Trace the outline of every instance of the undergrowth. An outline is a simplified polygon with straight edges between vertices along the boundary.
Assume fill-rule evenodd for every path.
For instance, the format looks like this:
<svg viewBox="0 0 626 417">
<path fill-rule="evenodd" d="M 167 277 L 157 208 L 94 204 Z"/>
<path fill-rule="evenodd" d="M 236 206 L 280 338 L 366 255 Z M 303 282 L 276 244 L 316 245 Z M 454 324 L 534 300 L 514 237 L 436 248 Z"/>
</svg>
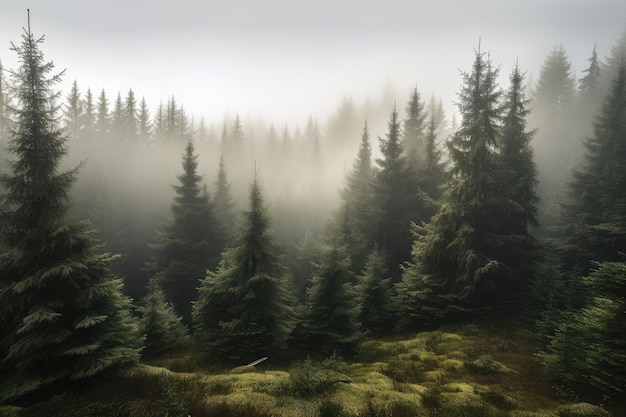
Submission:
<svg viewBox="0 0 626 417">
<path fill-rule="evenodd" d="M 261 369 L 245 366 L 230 370 L 207 370 L 192 372 L 194 361 L 186 356 L 164 358 L 149 365 L 142 365 L 116 378 L 104 381 L 82 393 L 68 393 L 28 407 L 0 407 L 0 417 L 73 417 L 86 416 L 119 417 L 202 417 L 206 416 L 287 417 L 417 417 L 610 417 L 609 413 L 599 406 L 583 403 L 570 403 L 552 394 L 535 355 L 536 349 L 528 335 L 497 332 L 472 324 L 462 327 L 422 333 L 403 338 L 370 340 L 363 343 L 357 356 L 348 362 L 336 354 L 323 360 L 306 359 L 292 362 L 287 368 L 271 371 L 267 365 Z"/>
</svg>

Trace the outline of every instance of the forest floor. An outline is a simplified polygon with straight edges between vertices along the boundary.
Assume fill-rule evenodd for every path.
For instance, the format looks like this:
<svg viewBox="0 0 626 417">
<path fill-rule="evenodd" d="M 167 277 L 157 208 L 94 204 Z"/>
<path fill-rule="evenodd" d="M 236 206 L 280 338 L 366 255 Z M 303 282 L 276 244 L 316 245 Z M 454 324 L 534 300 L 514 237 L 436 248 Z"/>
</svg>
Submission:
<svg viewBox="0 0 626 417">
<path fill-rule="evenodd" d="M 189 355 L 165 358 L 138 366 L 124 375 L 99 381 L 80 393 L 67 394 L 24 408 L 0 406 L 0 416 L 23 416 L 76 417 L 80 416 L 119 417 L 186 416 L 255 417 L 350 417 L 403 416 L 472 417 L 619 417 L 621 412 L 612 409 L 612 414 L 597 406 L 566 397 L 546 381 L 537 356 L 539 349 L 531 332 L 510 326 L 497 326 L 477 323 L 442 327 L 437 331 L 365 341 L 356 356 L 348 360 L 335 356 L 318 360 L 309 359 L 296 361 L 284 366 L 273 363 L 272 358 L 256 366 L 245 366 L 224 370 L 198 368 Z"/>
</svg>

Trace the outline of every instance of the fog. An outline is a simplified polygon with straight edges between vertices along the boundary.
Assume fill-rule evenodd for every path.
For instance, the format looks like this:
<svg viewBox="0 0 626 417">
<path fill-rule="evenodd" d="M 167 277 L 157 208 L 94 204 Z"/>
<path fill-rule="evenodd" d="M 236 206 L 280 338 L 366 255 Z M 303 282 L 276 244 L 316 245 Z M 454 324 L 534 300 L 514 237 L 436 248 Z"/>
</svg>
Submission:
<svg viewBox="0 0 626 417">
<path fill-rule="evenodd" d="M 446 121 L 438 139 L 440 148 L 453 127 L 456 95 L 461 81 L 460 71 L 468 71 L 476 50 L 487 51 L 494 64 L 500 67 L 500 85 L 506 89 L 511 70 L 517 62 L 526 74 L 531 93 L 546 56 L 560 44 L 567 53 L 574 81 L 582 77 L 595 43 L 600 60 L 604 62 L 625 28 L 626 7 L 622 1 L 529 1 L 517 4 L 489 1 L 474 3 L 446 1 L 423 5 L 418 2 L 398 1 L 375 4 L 346 1 L 338 4 L 326 1 L 303 4 L 279 1 L 259 2 L 241 1 L 216 4 L 184 0 L 167 5 L 139 2 L 112 1 L 100 4 L 68 1 L 47 2 L 42 0 L 29 2 L 33 33 L 46 35 L 44 55 L 66 72 L 61 87 L 63 108 L 75 81 L 82 101 L 90 89 L 95 103 L 104 91 L 112 115 L 118 93 L 123 101 L 132 88 L 137 105 L 145 98 L 153 130 L 158 111 L 174 99 L 185 126 L 179 134 L 159 137 L 154 133 L 140 140 L 89 133 L 70 138 L 66 168 L 84 161 L 75 190 L 76 216 L 89 219 L 107 181 L 109 192 L 123 214 L 126 233 L 126 265 L 122 271 L 133 297 L 141 295 L 147 280 L 143 267 L 160 223 L 167 219 L 181 165 L 184 144 L 192 138 L 199 156 L 199 172 L 210 194 L 214 194 L 219 162 L 223 156 L 237 210 L 246 209 L 248 186 L 256 170 L 259 174 L 278 242 L 291 251 L 310 234 L 321 234 L 329 217 L 339 202 L 339 192 L 355 157 L 363 127 L 367 120 L 374 157 L 378 156 L 378 137 L 384 137 L 390 112 L 396 106 L 402 120 L 410 93 L 416 87 L 427 105 L 431 99 L 443 106 Z M 0 5 L 0 58 L 5 68 L 15 68 L 17 64 L 9 42 L 17 43 L 26 19 L 26 7 L 20 2 Z M 238 125 L 241 143 L 228 150 L 223 145 Z M 553 180 L 543 192 L 549 199 L 561 182 Z M 579 132 L 588 132 L 591 115 L 578 122 Z M 560 175 L 540 166 L 540 177 Z M 538 162 L 548 167 L 553 161 L 540 154 Z M 532 126 L 540 128 L 541 117 L 535 116 Z M 566 167 L 574 167 L 576 154 Z"/>
</svg>

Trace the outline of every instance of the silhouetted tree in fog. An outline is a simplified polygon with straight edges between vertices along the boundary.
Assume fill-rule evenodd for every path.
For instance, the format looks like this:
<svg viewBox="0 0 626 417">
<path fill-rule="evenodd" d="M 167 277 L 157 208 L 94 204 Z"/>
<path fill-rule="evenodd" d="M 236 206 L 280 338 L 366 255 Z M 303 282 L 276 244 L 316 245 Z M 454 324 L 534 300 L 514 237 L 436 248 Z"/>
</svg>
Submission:
<svg viewBox="0 0 626 417">
<path fill-rule="evenodd" d="M 79 138 L 79 134 L 82 127 L 83 119 L 83 105 L 78 86 L 77 81 L 74 80 L 69 94 L 67 98 L 66 104 L 63 109 L 64 117 L 64 122 L 71 139 L 75 140 Z"/>
<path fill-rule="evenodd" d="M 219 168 L 218 169 L 217 178 L 215 182 L 214 205 L 215 217 L 227 242 L 232 242 L 234 237 L 236 213 L 235 212 L 235 204 L 230 189 L 230 185 L 223 156 L 220 156 Z"/>
<path fill-rule="evenodd" d="M 567 176 L 573 166 L 582 144 L 580 135 L 574 128 L 574 113 L 576 94 L 573 72 L 566 52 L 562 45 L 554 48 L 544 61 L 538 80 L 533 92 L 533 109 L 530 116 L 531 126 L 538 129 L 535 142 L 538 171 L 538 192 L 542 199 L 541 212 L 542 222 L 546 225 L 554 223 L 557 210 L 556 202 L 559 194 L 563 191 Z"/>
<path fill-rule="evenodd" d="M 350 254 L 353 261 L 353 270 L 360 272 L 365 264 L 366 259 L 374 245 L 376 234 L 372 227 L 377 222 L 374 197 L 374 182 L 376 172 L 372 164 L 372 154 L 367 123 L 365 123 L 357 156 L 353 162 L 352 169 L 347 175 L 344 186 L 340 193 L 341 201 L 340 205 L 334 216 L 333 222 L 330 228 L 331 238 L 337 240 L 340 244 L 345 245 Z"/>
<path fill-rule="evenodd" d="M 585 159 L 581 167 L 575 171 L 569 185 L 568 197 L 564 205 L 562 222 L 564 228 L 562 235 L 565 241 L 564 260 L 566 268 L 582 267 L 584 272 L 590 268 L 590 261 L 623 261 L 623 252 L 626 245 L 626 171 L 624 163 L 626 159 L 626 72 L 622 66 L 594 122 L 594 134 L 587 139 Z"/>
<path fill-rule="evenodd" d="M 141 341 L 136 326 L 130 315 L 130 301 L 121 293 L 122 283 L 110 274 L 109 265 L 113 257 L 102 253 L 89 225 L 67 219 L 70 206 L 70 190 L 77 177 L 78 168 L 58 172 L 60 161 L 67 151 L 65 138 L 56 124 L 58 107 L 55 103 L 60 94 L 52 90 L 62 74 L 49 75 L 54 66 L 45 60 L 40 48 L 43 38 L 34 38 L 29 26 L 22 36 L 21 46 L 12 45 L 18 56 L 20 68 L 12 72 L 16 89 L 16 128 L 11 139 L 9 151 L 16 159 L 11 162 L 11 173 L 1 175 L 0 180 L 7 190 L 0 215 L 0 247 L 5 248 L 0 255 L 0 321 L 2 332 L 0 343 L 0 402 L 11 400 L 53 384 L 65 387 L 68 382 L 91 377 L 104 371 L 133 364 L 138 361 Z"/>
<path fill-rule="evenodd" d="M 209 198 L 208 192 L 201 185 L 201 178 L 197 173 L 197 156 L 194 152 L 193 142 L 188 141 L 182 161 L 183 171 L 178 177 L 180 184 L 173 186 L 176 192 L 171 208 L 172 216 L 158 231 L 159 241 L 151 246 L 153 253 L 153 259 L 146 267 L 153 274 L 153 278 L 164 291 L 168 300 L 172 302 L 177 312 L 182 315 L 186 323 L 191 323 L 191 302 L 197 299 L 197 287 L 207 268 L 212 268 L 217 264 L 224 241 L 215 216 L 214 207 Z"/>
</svg>

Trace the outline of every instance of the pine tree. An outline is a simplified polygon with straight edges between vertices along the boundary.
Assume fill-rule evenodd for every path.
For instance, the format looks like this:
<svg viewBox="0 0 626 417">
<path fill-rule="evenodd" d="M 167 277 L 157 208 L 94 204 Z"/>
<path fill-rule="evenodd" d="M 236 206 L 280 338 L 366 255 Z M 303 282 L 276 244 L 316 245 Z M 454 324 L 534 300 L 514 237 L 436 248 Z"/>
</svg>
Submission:
<svg viewBox="0 0 626 417">
<path fill-rule="evenodd" d="M 585 137 L 592 133 L 591 130 L 586 128 L 587 123 L 591 127 L 591 122 L 598 110 L 601 103 L 602 95 L 601 87 L 600 83 L 601 79 L 601 71 L 596 49 L 595 43 L 591 57 L 588 59 L 589 65 L 583 72 L 585 76 L 579 79 L 578 94 L 579 118 L 579 122 L 584 123 L 584 127 Z"/>
<path fill-rule="evenodd" d="M 11 174 L 3 174 L 0 179 L 7 190 L 0 220 L 2 230 L 0 247 L 8 248 L 0 254 L 0 316 L 2 320 L 3 337 L 0 341 L 0 402 L 10 401 L 55 383 L 60 387 L 70 381 L 91 377 L 104 371 L 134 364 L 139 358 L 141 340 L 129 312 L 130 302 L 121 292 L 122 282 L 111 275 L 109 268 L 112 255 L 102 254 L 88 223 L 79 223 L 69 219 L 70 189 L 76 179 L 78 168 L 62 172 L 58 171 L 60 161 L 67 151 L 62 131 L 56 127 L 57 100 L 60 94 L 52 90 L 63 74 L 48 75 L 55 68 L 51 62 L 45 62 L 40 46 L 44 38 L 34 38 L 29 26 L 22 36 L 21 46 L 11 46 L 19 57 L 20 68 L 11 72 L 16 86 L 17 122 L 9 147 L 10 153 L 15 156 Z"/>
<path fill-rule="evenodd" d="M 518 206 L 507 196 L 508 186 L 496 152 L 500 135 L 501 108 L 499 102 L 501 93 L 496 83 L 498 72 L 478 51 L 471 73 L 464 73 L 459 103 L 462 120 L 459 129 L 447 144 L 453 164 L 452 171 L 454 183 L 447 193 L 445 202 L 429 224 L 424 227 L 416 227 L 417 238 L 413 248 L 413 261 L 403 272 L 403 287 L 407 298 L 405 308 L 417 310 L 414 315 L 424 321 L 433 321 L 472 309 L 493 308 L 514 301 L 524 287 L 524 283 L 515 271 L 516 263 L 515 256 L 521 236 L 511 236 L 509 214 Z"/>
<path fill-rule="evenodd" d="M 433 95 L 430 102 L 426 123 L 426 129 L 424 141 L 424 161 L 423 166 L 420 170 L 418 180 L 418 184 L 420 188 L 431 201 L 435 201 L 440 200 L 447 177 L 445 168 L 445 164 L 442 160 L 442 153 L 437 143 L 442 129 L 445 122 L 445 116 L 442 103 L 435 104 L 435 100 Z M 432 209 L 431 215 L 436 212 L 437 206 L 431 203 Z"/>
<path fill-rule="evenodd" d="M 568 198 L 564 205 L 562 221 L 564 241 L 563 256 L 566 269 L 578 267 L 588 270 L 591 261 L 619 261 L 626 246 L 626 198 L 623 191 L 626 186 L 626 169 L 623 162 L 626 157 L 626 70 L 622 66 L 594 123 L 594 133 L 586 142 L 585 162 L 580 169 L 574 172 L 569 188 Z"/>
<path fill-rule="evenodd" d="M 100 141 L 103 141 L 105 136 L 110 133 L 110 122 L 109 105 L 104 88 L 99 95 L 97 106 L 96 130 L 100 137 Z"/>
<path fill-rule="evenodd" d="M 626 385 L 626 341 L 624 337 L 626 327 L 624 317 L 626 309 L 626 264 L 619 262 L 603 262 L 598 264 L 585 280 L 587 289 L 593 296 L 589 305 L 580 310 L 562 313 L 561 321 L 544 352 L 540 356 L 549 377 L 557 384 L 564 385 L 587 399 L 617 400 L 623 397 Z"/>
<path fill-rule="evenodd" d="M 120 93 L 118 92 L 115 102 L 113 110 L 111 114 L 111 134 L 116 144 L 117 143 L 124 142 L 126 138 L 126 114 L 123 101 Z"/>
<path fill-rule="evenodd" d="M 141 145 L 146 146 L 149 144 L 151 137 L 151 133 L 152 129 L 150 123 L 150 116 L 148 107 L 146 101 L 144 97 L 142 97 L 138 113 L 138 117 L 137 121 L 138 127 L 138 134 Z"/>
<path fill-rule="evenodd" d="M 209 271 L 206 278 L 201 282 L 198 301 L 194 305 L 194 322 L 198 341 L 201 347 L 210 357 L 227 359 L 233 361 L 251 360 L 272 354 L 275 349 L 282 347 L 290 330 L 290 308 L 287 304 L 285 288 L 285 270 L 279 260 L 278 251 L 269 232 L 270 220 L 265 208 L 257 172 L 250 187 L 250 209 L 244 213 L 237 246 L 225 250 L 220 264 L 215 272 Z"/>
<path fill-rule="evenodd" d="M 94 102 L 93 95 L 91 89 L 88 89 L 85 96 L 84 107 L 84 121 L 83 128 L 84 134 L 82 135 L 90 141 L 90 144 L 93 140 L 94 131 L 96 120 L 96 110 Z"/>
<path fill-rule="evenodd" d="M 532 128 L 538 128 L 535 141 L 536 160 L 538 168 L 538 193 L 542 201 L 540 220 L 544 226 L 549 227 L 556 221 L 556 202 L 560 199 L 560 195 L 564 190 L 567 176 L 575 164 L 575 160 L 580 151 L 582 145 L 579 141 L 579 135 L 575 128 L 574 117 L 577 115 L 573 112 L 576 101 L 575 81 L 569 60 L 563 45 L 554 48 L 546 58 L 542 67 L 539 78 L 533 92 L 533 108 L 530 119 Z"/>
<path fill-rule="evenodd" d="M 201 187 L 201 178 L 197 173 L 197 156 L 194 152 L 194 145 L 190 140 L 187 144 L 182 160 L 183 172 L 177 177 L 180 183 L 173 186 L 176 193 L 171 209 L 172 213 L 171 219 L 162 225 L 158 232 L 159 240 L 156 244 L 150 245 L 153 252 L 153 259 L 148 265 L 148 269 L 153 275 L 153 279 L 164 291 L 168 300 L 172 302 L 177 312 L 181 314 L 186 324 L 191 322 L 192 301 L 197 300 L 197 287 L 207 268 L 213 268 L 217 264 L 223 245 L 223 241 L 216 219 L 213 206 L 206 191 Z"/>
<path fill-rule="evenodd" d="M 149 284 L 148 292 L 137 309 L 140 317 L 139 322 L 139 330 L 145 337 L 143 356 L 154 357 L 170 353 L 190 347 L 191 340 L 187 330 L 182 321 L 182 317 L 177 315 L 171 303 L 167 302 L 165 295 L 158 285 L 153 282 Z"/>
<path fill-rule="evenodd" d="M 357 293 L 353 286 L 354 276 L 350 269 L 350 259 L 344 247 L 329 245 L 322 250 L 320 262 L 315 264 L 310 286 L 307 291 L 307 298 L 299 325 L 294 334 L 297 339 L 296 343 L 304 346 L 316 352 L 331 354 L 335 351 L 343 355 L 348 355 L 354 353 L 361 336 L 359 330 Z"/>
<path fill-rule="evenodd" d="M 375 247 L 368 257 L 363 272 L 358 278 L 357 293 L 358 293 L 360 310 L 359 315 L 359 321 L 363 330 L 376 334 L 388 333 L 393 328 L 394 320 L 396 317 L 392 288 L 391 277 L 386 277 L 387 273 L 384 256 Z"/>
<path fill-rule="evenodd" d="M 510 199 L 519 206 L 514 213 L 507 213 L 510 217 L 513 228 L 511 232 L 518 235 L 528 235 L 530 226 L 537 226 L 537 207 L 539 199 L 535 191 L 537 184 L 537 170 L 534 161 L 531 143 L 534 132 L 527 130 L 527 118 L 530 112 L 528 108 L 529 102 L 525 97 L 524 77 L 517 64 L 510 77 L 510 86 L 505 95 L 502 134 L 499 145 L 499 159 L 506 173 L 506 178 L 510 185 Z M 520 260 L 524 265 L 528 262 Z"/>
<path fill-rule="evenodd" d="M 425 106 L 420 97 L 419 91 L 415 88 L 412 93 L 408 104 L 405 110 L 406 114 L 403 124 L 402 145 L 405 154 L 409 172 L 416 176 L 415 180 L 417 183 L 419 166 L 423 165 L 423 159 L 425 151 L 424 135 L 426 119 L 428 115 L 425 110 Z"/>
<path fill-rule="evenodd" d="M 382 157 L 376 161 L 379 166 L 376 176 L 374 187 L 374 200 L 376 204 L 376 214 L 377 222 L 373 225 L 376 235 L 376 241 L 388 260 L 389 271 L 394 280 L 398 281 L 400 274 L 400 265 L 409 259 L 411 248 L 412 237 L 410 231 L 410 223 L 427 220 L 427 215 L 423 212 L 422 198 L 423 194 L 415 182 L 411 181 L 407 171 L 407 166 L 401 141 L 401 130 L 397 112 L 395 106 L 388 122 L 388 132 L 385 139 L 379 138 Z"/>
<path fill-rule="evenodd" d="M 72 139 L 76 140 L 79 136 L 83 120 L 83 105 L 78 86 L 77 81 L 74 80 L 64 108 L 65 125 Z"/>
<path fill-rule="evenodd" d="M 347 175 L 344 187 L 341 191 L 341 203 L 334 220 L 334 227 L 331 227 L 331 233 L 336 234 L 332 238 L 348 248 L 353 264 L 354 270 L 360 271 L 365 264 L 366 259 L 374 244 L 375 237 L 371 227 L 375 222 L 374 201 L 373 190 L 375 175 L 375 170 L 372 164 L 372 154 L 367 123 L 365 123 L 357 156 L 353 162 L 352 169 Z"/>
<path fill-rule="evenodd" d="M 123 111 L 124 112 L 123 121 L 123 126 L 125 141 L 134 144 L 136 141 L 138 131 L 137 126 L 137 104 L 133 90 L 130 88 L 125 99 Z"/>
<path fill-rule="evenodd" d="M 214 196 L 215 215 L 222 232 L 225 236 L 227 241 L 230 242 L 234 236 L 235 216 L 235 203 L 231 194 L 227 173 L 223 156 L 220 156 L 219 168 L 215 185 L 216 188 Z"/>
</svg>

